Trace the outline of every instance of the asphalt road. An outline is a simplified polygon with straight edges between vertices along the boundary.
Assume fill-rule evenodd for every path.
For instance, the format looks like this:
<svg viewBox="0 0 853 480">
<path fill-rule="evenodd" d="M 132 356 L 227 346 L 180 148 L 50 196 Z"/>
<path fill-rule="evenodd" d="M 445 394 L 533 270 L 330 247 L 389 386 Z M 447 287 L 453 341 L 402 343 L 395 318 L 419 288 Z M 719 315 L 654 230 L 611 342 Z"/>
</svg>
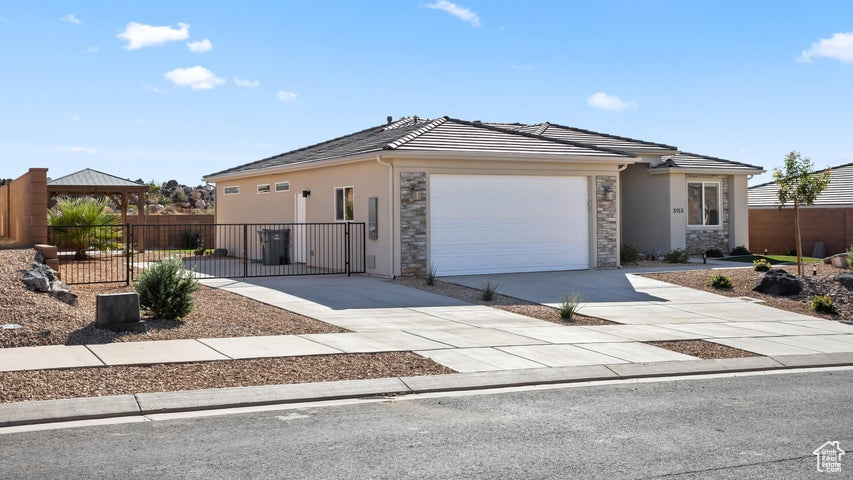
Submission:
<svg viewBox="0 0 853 480">
<path fill-rule="evenodd" d="M 853 454 L 842 458 L 842 474 L 817 473 L 813 451 L 826 441 L 837 440 L 846 450 L 853 450 L 853 370 L 835 371 L 635 383 L 427 398 L 403 398 L 389 401 L 304 408 L 231 415 L 17 433 L 0 435 L 0 479 L 183 478 L 226 479 L 253 478 L 333 479 L 466 478 L 500 479 L 571 478 L 595 479 L 652 478 L 702 479 L 709 478 L 852 478 Z"/>
</svg>

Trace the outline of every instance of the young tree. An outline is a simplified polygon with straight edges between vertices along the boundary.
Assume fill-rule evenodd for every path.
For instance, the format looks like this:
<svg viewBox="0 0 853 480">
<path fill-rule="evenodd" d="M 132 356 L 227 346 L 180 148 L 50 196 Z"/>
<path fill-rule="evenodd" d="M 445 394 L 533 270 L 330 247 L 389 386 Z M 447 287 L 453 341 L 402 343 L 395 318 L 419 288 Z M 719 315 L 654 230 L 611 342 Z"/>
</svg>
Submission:
<svg viewBox="0 0 853 480">
<path fill-rule="evenodd" d="M 777 195 L 779 208 L 784 207 L 786 203 L 793 202 L 794 214 L 798 275 L 802 276 L 802 247 L 799 220 L 799 205 L 812 205 L 820 194 L 826 189 L 830 181 L 830 173 L 829 169 L 819 172 L 813 172 L 813 163 L 809 157 L 802 157 L 798 151 L 791 151 L 785 158 L 783 169 L 774 168 L 773 177 L 779 188 Z"/>
</svg>

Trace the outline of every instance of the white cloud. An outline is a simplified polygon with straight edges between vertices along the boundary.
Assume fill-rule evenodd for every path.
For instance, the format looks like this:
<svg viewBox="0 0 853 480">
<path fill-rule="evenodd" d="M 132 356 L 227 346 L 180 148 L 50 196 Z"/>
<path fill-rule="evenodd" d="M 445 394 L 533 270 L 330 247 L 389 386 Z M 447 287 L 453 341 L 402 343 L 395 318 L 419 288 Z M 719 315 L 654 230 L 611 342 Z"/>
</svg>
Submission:
<svg viewBox="0 0 853 480">
<path fill-rule="evenodd" d="M 224 84 L 226 80 L 215 76 L 213 72 L 201 66 L 195 66 L 188 68 L 177 68 L 164 74 L 164 77 L 179 86 L 188 86 L 195 90 L 203 90 L 212 89 L 216 86 Z"/>
<path fill-rule="evenodd" d="M 184 23 L 178 23 L 177 28 L 173 28 L 169 26 L 154 26 L 142 24 L 135 22 L 130 22 L 122 33 L 118 34 L 117 37 L 127 40 L 128 44 L 122 48 L 129 50 L 133 50 L 151 46 L 159 46 L 171 41 L 186 40 L 189 35 L 189 25 Z"/>
<path fill-rule="evenodd" d="M 99 52 L 99 47 L 97 46 L 91 46 L 87 48 L 86 53 L 94 54 Z"/>
<path fill-rule="evenodd" d="M 597 92 L 589 97 L 587 100 L 589 106 L 596 108 L 613 111 L 620 111 L 632 107 L 636 107 L 636 102 L 626 102 L 615 96 L 608 95 L 603 92 Z"/>
<path fill-rule="evenodd" d="M 143 83 L 143 85 L 145 89 L 153 92 L 159 94 L 166 94 L 166 92 L 162 90 L 147 83 Z"/>
<path fill-rule="evenodd" d="M 79 115 L 75 115 L 71 118 L 72 120 L 73 121 L 79 121 L 83 118 Z"/>
<path fill-rule="evenodd" d="M 295 100 L 298 96 L 298 94 L 294 92 L 284 91 L 278 91 L 276 94 L 277 98 L 282 102 L 291 102 Z"/>
<path fill-rule="evenodd" d="M 82 22 L 73 14 L 69 14 L 60 18 L 60 21 L 67 23 L 75 24 L 79 24 Z"/>
<path fill-rule="evenodd" d="M 482 25 L 477 14 L 467 8 L 455 4 L 446 0 L 437 0 L 435 3 L 427 4 L 426 7 L 444 11 L 456 17 L 461 20 L 469 23 L 474 27 L 479 27 Z"/>
<path fill-rule="evenodd" d="M 535 70 L 535 67 L 531 65 L 511 65 L 511 68 L 515 70 Z"/>
<path fill-rule="evenodd" d="M 812 57 L 824 57 L 838 60 L 844 63 L 853 63 L 853 31 L 846 33 L 834 33 L 831 38 L 820 39 L 818 42 L 813 43 L 810 49 L 803 51 L 797 61 L 809 63 L 812 61 Z"/>
<path fill-rule="evenodd" d="M 191 52 L 206 52 L 212 50 L 212 43 L 207 39 L 203 39 L 203 40 L 192 42 L 187 43 L 187 46 Z"/>
<path fill-rule="evenodd" d="M 251 81 L 238 78 L 234 77 L 236 78 L 233 79 L 235 84 L 239 87 L 246 88 L 255 88 L 259 86 L 260 82 L 256 80 L 255 81 Z"/>
</svg>

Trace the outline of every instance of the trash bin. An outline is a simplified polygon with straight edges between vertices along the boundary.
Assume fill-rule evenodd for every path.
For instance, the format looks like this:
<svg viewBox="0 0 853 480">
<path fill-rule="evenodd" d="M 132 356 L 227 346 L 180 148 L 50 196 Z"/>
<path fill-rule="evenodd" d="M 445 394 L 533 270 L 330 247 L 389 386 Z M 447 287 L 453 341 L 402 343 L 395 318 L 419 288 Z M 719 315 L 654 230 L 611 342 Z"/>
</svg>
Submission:
<svg viewBox="0 0 853 480">
<path fill-rule="evenodd" d="M 273 229 L 260 229 L 258 232 L 262 248 L 262 263 L 265 265 L 279 265 L 290 264 L 289 243 L 290 229 L 279 230 Z"/>
</svg>

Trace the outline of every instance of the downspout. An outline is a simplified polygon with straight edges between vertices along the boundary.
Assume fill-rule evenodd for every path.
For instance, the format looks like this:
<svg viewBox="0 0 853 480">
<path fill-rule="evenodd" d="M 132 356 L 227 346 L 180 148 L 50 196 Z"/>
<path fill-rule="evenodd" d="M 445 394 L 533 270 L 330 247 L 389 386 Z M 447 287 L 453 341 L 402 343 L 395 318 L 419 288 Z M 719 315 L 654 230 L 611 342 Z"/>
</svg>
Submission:
<svg viewBox="0 0 853 480">
<path fill-rule="evenodd" d="M 395 235 L 396 229 L 394 219 L 395 221 L 395 214 L 396 202 L 393 194 L 394 190 L 393 165 L 382 160 L 380 155 L 376 155 L 376 162 L 389 168 L 388 182 L 389 192 L 388 222 L 390 235 L 389 242 L 389 257 L 391 261 L 391 274 L 392 278 L 396 278 L 396 267 L 395 250 L 398 235 Z"/>
</svg>

